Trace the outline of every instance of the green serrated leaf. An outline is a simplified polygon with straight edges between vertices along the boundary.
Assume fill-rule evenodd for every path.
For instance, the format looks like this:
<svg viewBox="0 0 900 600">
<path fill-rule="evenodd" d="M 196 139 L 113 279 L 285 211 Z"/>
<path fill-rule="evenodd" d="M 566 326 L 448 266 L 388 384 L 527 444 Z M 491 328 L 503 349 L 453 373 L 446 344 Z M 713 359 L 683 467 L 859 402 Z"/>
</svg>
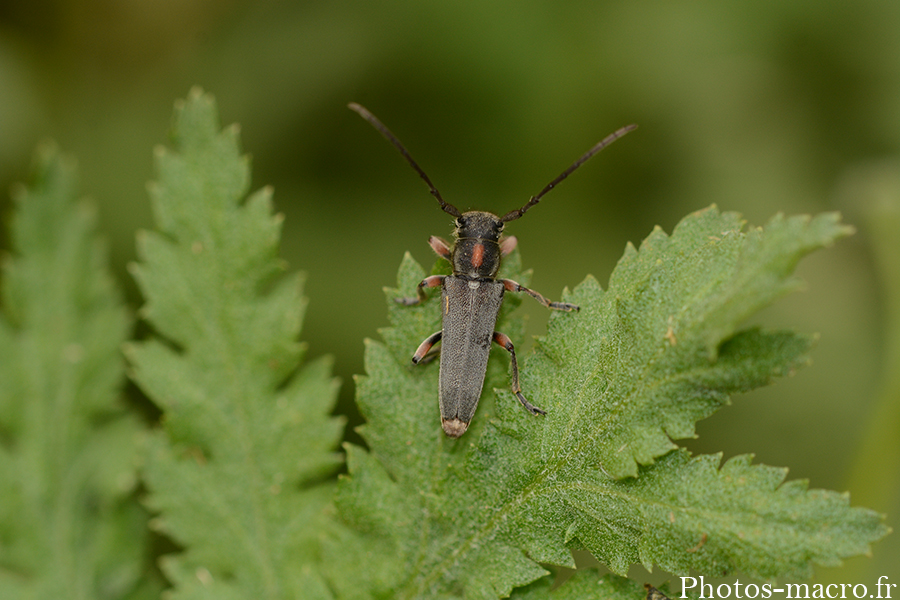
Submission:
<svg viewBox="0 0 900 600">
<path fill-rule="evenodd" d="M 342 432 L 342 420 L 330 416 L 338 391 L 329 360 L 319 359 L 298 370 L 304 348 L 297 342 L 305 304 L 299 276 L 278 277 L 284 269 L 277 253 L 282 217 L 272 214 L 271 190 L 265 189 L 245 199 L 250 177 L 248 160 L 240 154 L 235 126 L 221 131 L 213 99 L 194 89 L 187 100 L 176 107 L 173 151 L 157 150 L 158 180 L 150 189 L 159 230 L 139 236 L 140 263 L 133 270 L 147 302 L 143 312 L 160 337 L 128 348 L 136 382 L 163 411 L 164 428 L 148 445 L 145 475 L 150 492 L 148 503 L 157 512 L 156 527 L 185 548 L 181 554 L 167 557 L 162 566 L 175 587 L 173 598 L 246 598 L 263 599 L 330 596 L 317 570 L 318 538 L 326 527 L 331 486 L 321 483 L 341 462 L 334 450 Z"/>
<path fill-rule="evenodd" d="M 576 535 L 595 556 L 621 574 L 637 561 L 649 569 L 655 564 L 670 572 L 685 575 L 691 570 L 710 575 L 723 576 L 737 569 L 758 580 L 779 577 L 805 578 L 812 575 L 812 564 L 836 566 L 841 558 L 866 553 L 870 542 L 888 533 L 880 515 L 865 509 L 849 507 L 849 495 L 822 490 L 808 490 L 805 481 L 783 482 L 788 470 L 752 464 L 748 455 L 732 458 L 719 468 L 720 456 L 692 457 L 683 449 L 660 458 L 654 465 L 642 469 L 639 477 L 616 482 L 600 476 L 592 484 L 584 480 L 555 497 L 577 508 L 579 515 Z"/>
<path fill-rule="evenodd" d="M 720 214 L 714 207 L 686 217 L 669 237 L 657 228 L 637 250 L 628 250 L 612 275 L 609 289 L 603 292 L 595 280 L 589 279 L 575 290 L 569 300 L 583 307 L 577 319 L 554 319 L 523 379 L 535 395 L 556 396 L 566 409 L 550 412 L 544 432 L 543 453 L 550 454 L 566 448 L 617 478 L 637 475 L 637 464 L 645 464 L 675 447 L 670 438 L 691 437 L 694 422 L 713 413 L 734 393 L 750 390 L 807 362 L 811 338 L 787 332 L 771 333 L 748 331 L 735 336 L 738 326 L 755 312 L 800 283 L 790 273 L 800 258 L 816 248 L 824 246 L 851 232 L 835 214 L 772 219 L 766 228 L 742 232 L 743 222 L 733 213 Z M 581 451 L 586 444 L 592 448 L 587 454 Z"/>
<path fill-rule="evenodd" d="M 105 253 L 96 236 L 95 216 L 91 206 L 75 202 L 77 190 L 74 166 L 49 144 L 38 151 L 34 184 L 14 191 L 15 211 L 11 226 L 12 256 L 3 263 L 3 313 L 0 317 L 0 580 L 0 598 L 93 599 L 129 597 L 140 589 L 147 541 L 146 516 L 133 497 L 136 484 L 137 439 L 143 428 L 119 403 L 119 391 L 125 380 L 119 349 L 130 331 L 130 318 L 107 270 Z"/>
<path fill-rule="evenodd" d="M 567 580 L 556 588 L 551 578 L 545 577 L 526 587 L 516 589 L 510 597 L 514 600 L 646 600 L 647 593 L 643 586 L 633 580 L 613 575 L 606 575 L 600 576 L 595 569 L 584 569 L 576 572 Z"/>
<path fill-rule="evenodd" d="M 371 450 L 351 450 L 350 476 L 338 486 L 338 511 L 358 532 L 360 544 L 380 553 L 376 571 L 357 565 L 353 588 L 375 590 L 380 598 L 497 598 L 546 574 L 540 563 L 574 566 L 569 547 L 585 546 L 620 575 L 633 563 L 657 564 L 681 574 L 693 569 L 715 575 L 737 568 L 763 577 L 807 574 L 811 563 L 827 564 L 861 551 L 887 531 L 876 514 L 847 506 L 847 499 L 782 483 L 783 472 L 734 460 L 717 470 L 718 460 L 673 452 L 672 438 L 692 435 L 695 421 L 712 413 L 734 393 L 763 385 L 805 363 L 812 338 L 792 333 L 737 328 L 748 316 L 797 284 L 790 272 L 801 256 L 850 232 L 835 216 L 774 218 L 766 228 L 743 232 L 739 217 L 712 208 L 686 217 L 670 237 L 656 229 L 637 250 L 629 246 L 605 293 L 591 277 L 563 299 L 581 306 L 579 314 L 552 314 L 548 332 L 522 370 L 523 390 L 530 400 L 549 411 L 546 417 L 535 417 L 522 410 L 508 389 L 508 357 L 501 349 L 489 364 L 486 388 L 495 387 L 497 395 L 485 394 L 469 432 L 457 441 L 446 438 L 441 431 L 437 406 L 437 364 L 409 368 L 409 357 L 420 341 L 440 327 L 440 312 L 433 301 L 417 307 L 399 307 L 390 299 L 410 293 L 425 272 L 407 256 L 399 272 L 400 291 L 387 290 L 393 327 L 383 332 L 386 344 L 367 342 L 366 377 L 359 378 L 358 403 L 368 423 L 360 430 Z M 748 501 L 728 507 L 718 502 L 738 489 Z M 511 254 L 505 276 L 516 276 L 518 253 Z M 497 329 L 517 335 L 503 312 Z M 340 566 L 339 550 L 332 546 L 328 556 Z"/>
</svg>

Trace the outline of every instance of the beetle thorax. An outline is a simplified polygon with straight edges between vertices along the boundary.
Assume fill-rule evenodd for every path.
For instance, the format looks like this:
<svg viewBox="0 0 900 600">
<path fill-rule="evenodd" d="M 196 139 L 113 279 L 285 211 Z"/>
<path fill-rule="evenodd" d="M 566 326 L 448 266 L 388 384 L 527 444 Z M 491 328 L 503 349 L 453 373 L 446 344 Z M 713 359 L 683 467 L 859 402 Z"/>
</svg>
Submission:
<svg viewBox="0 0 900 600">
<path fill-rule="evenodd" d="M 494 279 L 499 269 L 501 255 L 499 240 L 504 224 L 499 217 L 488 212 L 472 211 L 463 214 L 456 219 L 456 227 L 454 233 L 457 238 L 451 257 L 454 275 L 477 279 Z"/>
</svg>

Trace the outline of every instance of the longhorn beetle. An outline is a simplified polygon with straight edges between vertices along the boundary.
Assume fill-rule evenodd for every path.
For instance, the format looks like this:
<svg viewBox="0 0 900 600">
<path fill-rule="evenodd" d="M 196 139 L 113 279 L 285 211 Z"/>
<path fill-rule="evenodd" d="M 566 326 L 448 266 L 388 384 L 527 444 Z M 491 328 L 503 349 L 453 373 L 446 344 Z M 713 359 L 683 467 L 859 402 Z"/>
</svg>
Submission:
<svg viewBox="0 0 900 600">
<path fill-rule="evenodd" d="M 450 437 L 458 439 L 466 430 L 475 412 L 482 390 L 492 340 L 507 350 L 511 358 L 511 390 L 523 407 L 533 415 L 542 415 L 546 412 L 531 404 L 521 393 L 515 349 L 509 337 L 494 329 L 505 291 L 527 293 L 547 308 L 569 312 L 580 310 L 577 305 L 550 301 L 537 292 L 508 279 L 496 279 L 501 259 L 515 248 L 518 240 L 513 236 L 501 238 L 505 223 L 520 218 L 547 193 L 590 158 L 611 143 L 637 126 L 631 125 L 621 128 L 599 142 L 518 209 L 509 212 L 502 217 L 483 211 L 460 212 L 458 208 L 444 200 L 429 178 L 394 134 L 363 106 L 351 102 L 348 107 L 359 114 L 392 143 L 427 185 L 443 210 L 455 218 L 455 243 L 452 247 L 444 240 L 435 236 L 430 237 L 429 244 L 438 255 L 452 263 L 452 276 L 436 275 L 427 277 L 418 284 L 416 297 L 395 299 L 401 305 L 410 306 L 424 302 L 427 298 L 424 288 L 441 287 L 442 329 L 425 339 L 414 353 L 412 363 L 417 364 L 433 356 L 432 347 L 440 341 L 439 400 L 443 431 Z"/>
</svg>

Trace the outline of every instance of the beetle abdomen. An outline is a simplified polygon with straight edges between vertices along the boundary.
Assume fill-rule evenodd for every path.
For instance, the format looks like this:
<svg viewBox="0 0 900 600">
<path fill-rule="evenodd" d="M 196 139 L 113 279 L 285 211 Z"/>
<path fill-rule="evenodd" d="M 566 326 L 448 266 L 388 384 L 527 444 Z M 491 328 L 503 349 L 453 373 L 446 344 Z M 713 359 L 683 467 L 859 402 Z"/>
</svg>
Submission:
<svg viewBox="0 0 900 600">
<path fill-rule="evenodd" d="M 443 280 L 441 301 L 443 335 L 441 340 L 439 397 L 442 423 L 445 432 L 452 437 L 459 437 L 464 433 L 475 412 L 482 389 L 497 316 L 502 302 L 504 287 L 502 283 L 490 280 L 472 280 L 456 276 L 448 276 Z"/>
</svg>

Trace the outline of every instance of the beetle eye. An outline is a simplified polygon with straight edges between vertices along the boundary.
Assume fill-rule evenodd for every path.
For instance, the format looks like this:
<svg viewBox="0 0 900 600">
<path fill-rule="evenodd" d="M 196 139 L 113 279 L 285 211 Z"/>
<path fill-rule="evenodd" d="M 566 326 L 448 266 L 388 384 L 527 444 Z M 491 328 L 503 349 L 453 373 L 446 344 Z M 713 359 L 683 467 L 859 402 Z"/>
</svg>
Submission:
<svg viewBox="0 0 900 600">
<path fill-rule="evenodd" d="M 456 223 L 457 227 L 464 227 L 466 223 L 466 221 L 464 217 L 461 216 L 457 218 Z"/>
</svg>

